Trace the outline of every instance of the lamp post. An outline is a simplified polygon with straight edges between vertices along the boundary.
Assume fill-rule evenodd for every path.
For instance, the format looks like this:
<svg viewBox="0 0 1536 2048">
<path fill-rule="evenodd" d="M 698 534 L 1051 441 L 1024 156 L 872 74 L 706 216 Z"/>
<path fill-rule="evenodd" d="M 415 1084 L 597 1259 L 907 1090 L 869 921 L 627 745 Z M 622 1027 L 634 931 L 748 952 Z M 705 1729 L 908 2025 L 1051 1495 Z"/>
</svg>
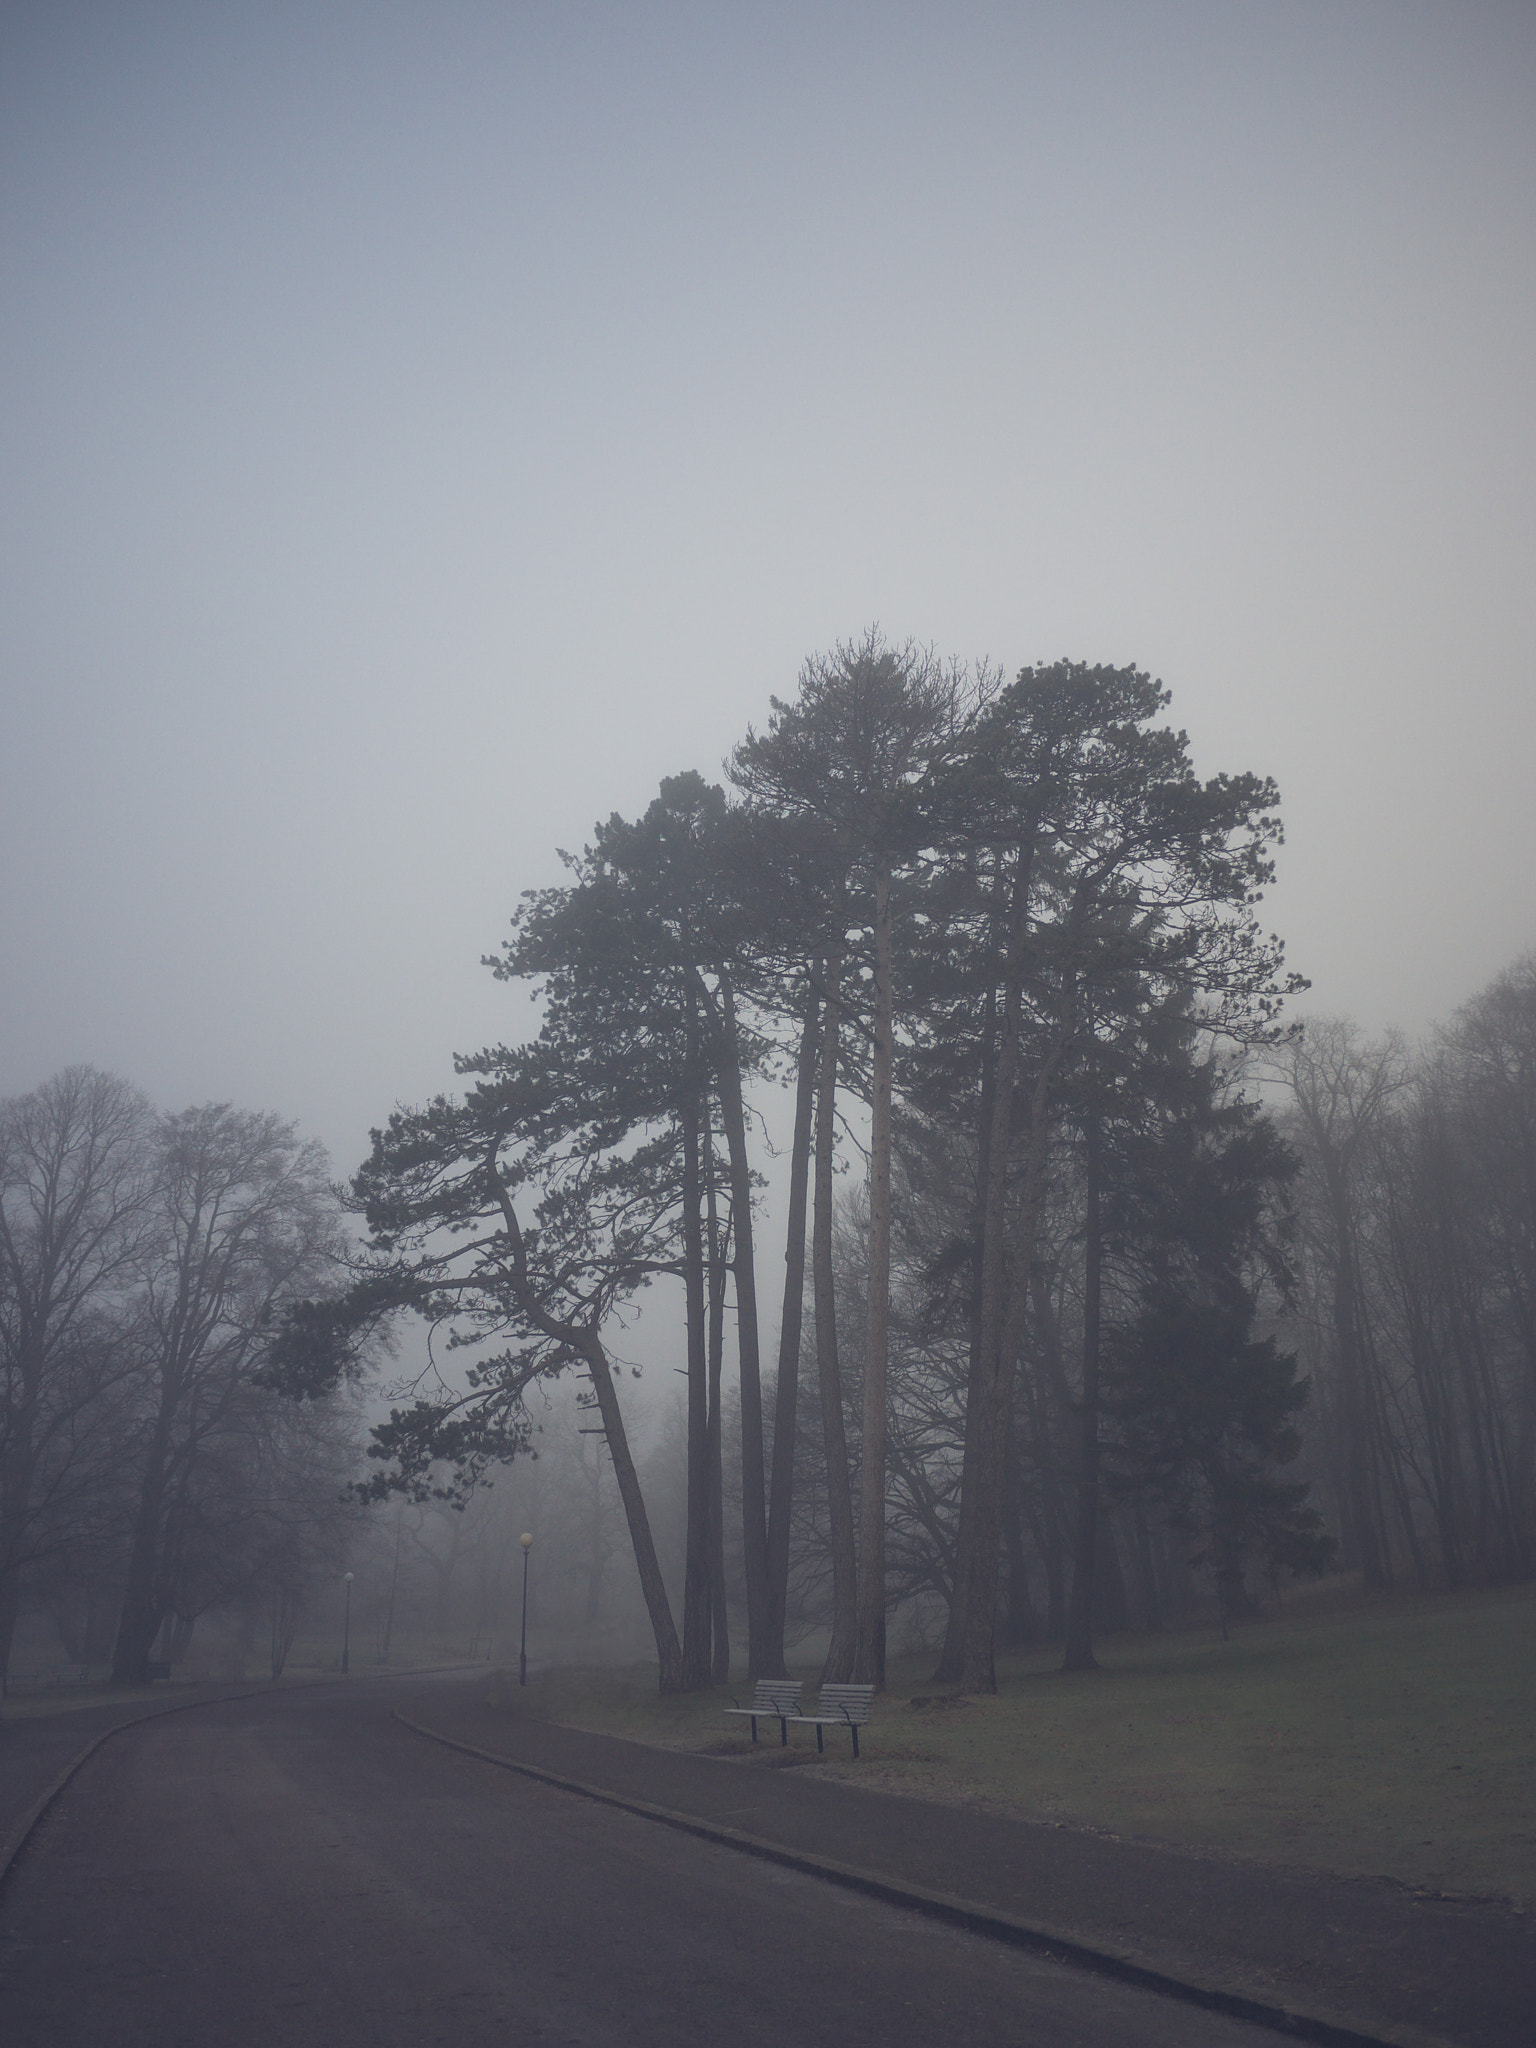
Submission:
<svg viewBox="0 0 1536 2048">
<path fill-rule="evenodd" d="M 341 1665 L 342 1675 L 348 1675 L 349 1671 L 350 1601 L 351 1586 L 355 1575 L 348 1570 L 344 1575 L 345 1597 L 343 1647 Z"/>
<path fill-rule="evenodd" d="M 519 1539 L 523 1551 L 524 1565 L 519 1667 L 520 1671 L 519 1684 L 525 1687 L 527 1666 L 526 1651 L 526 1639 L 529 1555 L 534 1541 L 533 1534 L 524 1532 Z"/>
</svg>

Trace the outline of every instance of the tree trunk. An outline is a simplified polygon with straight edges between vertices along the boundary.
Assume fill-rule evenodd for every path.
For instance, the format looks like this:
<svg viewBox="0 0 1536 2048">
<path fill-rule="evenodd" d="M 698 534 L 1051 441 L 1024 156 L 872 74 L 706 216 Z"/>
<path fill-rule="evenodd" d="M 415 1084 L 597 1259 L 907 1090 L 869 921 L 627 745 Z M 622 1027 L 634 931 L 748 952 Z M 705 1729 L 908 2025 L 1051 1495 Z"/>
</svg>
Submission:
<svg viewBox="0 0 1536 2048">
<path fill-rule="evenodd" d="M 1047 1582 L 1047 1613 L 1045 1631 L 1048 1642 L 1064 1641 L 1066 1632 L 1067 1599 L 1063 1551 L 1053 1534 L 1041 1542 L 1041 1556 Z"/>
<path fill-rule="evenodd" d="M 660 1669 L 659 1688 L 664 1695 L 688 1690 L 681 1650 L 626 1433 L 608 1360 L 596 1332 L 586 1331 L 579 1342 L 591 1378 L 626 1517 L 642 1589 L 657 1648 Z"/>
<path fill-rule="evenodd" d="M 1056 1032 L 1034 1080 L 1028 1117 L 1026 1151 L 1000 1340 L 995 1350 L 983 1347 L 978 1388 L 980 1411 L 972 1468 L 962 1476 L 962 1510 L 968 1496 L 972 1513 L 972 1539 L 965 1591 L 962 1690 L 989 1693 L 996 1692 L 994 1648 L 1005 1449 L 1014 1403 L 1015 1377 L 1029 1311 L 1030 1286 L 1043 1204 L 1056 1077 L 1073 1034 L 1077 1000 L 1075 976 L 1068 972 L 1060 994 Z M 1077 905 L 1072 916 L 1076 922 L 1084 906 Z M 967 1447 L 972 1443 L 968 1414 Z"/>
<path fill-rule="evenodd" d="M 1123 1534 L 1123 1520 L 1103 1503 L 1101 1494 L 1095 1569 L 1094 1626 L 1097 1635 L 1122 1633 L 1130 1627 L 1130 1605 L 1121 1553 Z"/>
<path fill-rule="evenodd" d="M 721 973 L 718 1024 L 720 1036 L 719 1087 L 722 1123 L 730 1164 L 734 1240 L 742 1435 L 743 1538 L 748 1617 L 748 1678 L 772 1675 L 769 1645 L 768 1568 L 760 1355 L 751 1204 L 751 1167 L 747 1149 L 737 1027 L 730 979 Z"/>
<path fill-rule="evenodd" d="M 498 1169 L 495 1143 L 486 1156 L 485 1169 L 503 1218 L 512 1267 L 511 1283 L 526 1315 L 536 1327 L 581 1357 L 587 1365 L 614 1468 L 658 1654 L 660 1691 L 668 1693 L 686 1690 L 681 1649 L 620 1410 L 609 1363 L 596 1327 L 566 1323 L 548 1313 L 529 1281 L 525 1245 L 515 1209 Z"/>
<path fill-rule="evenodd" d="M 9 1439 L 0 1455 L 0 1696 L 5 1696 L 10 1658 L 19 1612 L 21 1560 L 24 1556 L 36 1462 L 33 1444 L 37 1400 L 30 1389 L 24 1357 L 21 1370 L 22 1394 L 7 1417 Z"/>
<path fill-rule="evenodd" d="M 1038 1354 L 1038 1368 L 1022 1376 L 1024 1407 L 1029 1417 L 1036 1472 L 1040 1488 L 1039 1510 L 1033 1524 L 1048 1583 L 1047 1639 L 1065 1642 L 1067 1606 L 1066 1598 L 1070 1513 L 1061 1488 L 1062 1463 L 1056 1430 L 1051 1425 L 1051 1398 L 1060 1417 L 1070 1418 L 1073 1404 L 1064 1363 L 1060 1326 L 1047 1275 L 1036 1262 L 1030 1280 L 1030 1321 Z"/>
<path fill-rule="evenodd" d="M 1048 1104 L 1055 1068 L 1048 1062 L 1035 1086 L 1002 1337 L 995 1353 L 982 1359 L 976 1453 L 970 1472 L 961 1481 L 970 1498 L 972 1542 L 965 1596 L 961 1689 L 967 1692 L 996 1692 L 994 1639 L 1000 1555 L 1001 1514 L 1007 1434 L 1013 1405 L 1016 1371 L 1028 1310 L 1029 1278 L 1035 1255 L 1044 1192 L 1050 1122 Z"/>
<path fill-rule="evenodd" d="M 1162 1632 L 1164 1625 L 1152 1540 L 1144 1511 L 1138 1505 L 1134 1515 L 1135 1551 L 1143 1627 L 1149 1632 Z"/>
<path fill-rule="evenodd" d="M 768 1517 L 769 1638 L 766 1650 L 775 1663 L 767 1676 L 784 1674 L 784 1645 L 805 1270 L 808 1177 L 817 1070 L 818 1000 L 813 987 L 808 991 L 797 1066 L 796 1111 L 792 1150 L 785 1260 L 785 1281 L 778 1361 Z"/>
<path fill-rule="evenodd" d="M 819 1389 L 827 1483 L 833 1589 L 833 1621 L 822 1682 L 849 1682 L 853 1674 L 857 1624 L 854 1517 L 837 1344 L 833 1236 L 836 1093 L 839 1049 L 842 950 L 833 948 L 825 964 L 826 992 L 816 1113 L 813 1219 L 813 1295 Z"/>
<path fill-rule="evenodd" d="M 403 1528 L 402 1524 L 403 1508 L 397 1504 L 395 1523 L 395 1535 L 390 1582 L 385 1621 L 380 1654 L 380 1663 L 386 1667 L 390 1661 L 395 1618 Z M 274 1676 L 281 1675 L 279 1670 Z"/>
<path fill-rule="evenodd" d="M 982 1107 L 985 1120 L 981 1134 L 982 1192 L 979 1238 L 979 1298 L 968 1373 L 959 1529 L 957 1537 L 954 1587 L 943 1650 L 934 1677 L 941 1682 L 958 1682 L 964 1674 L 977 1554 L 977 1514 L 980 1503 L 980 1470 L 985 1461 L 984 1431 L 997 1405 L 987 1397 L 996 1377 L 1006 1295 L 1006 1200 L 1014 1099 L 1018 1073 L 1024 975 L 1024 939 L 1027 932 L 1033 857 L 1032 840 L 1020 853 L 1010 892 L 1001 1031 Z"/>
<path fill-rule="evenodd" d="M 298 1596 L 291 1588 L 282 1588 L 275 1597 L 272 1616 L 271 1637 L 271 1676 L 275 1680 L 281 1677 L 296 1633 L 301 1609 Z"/>
<path fill-rule="evenodd" d="M 1364 1586 L 1371 1591 L 1385 1589 L 1389 1575 L 1384 1553 L 1382 1533 L 1372 1500 L 1370 1430 L 1358 1325 L 1359 1307 L 1353 1240 L 1353 1221 L 1342 1162 L 1335 1158 L 1325 1162 L 1335 1254 L 1333 1311 L 1346 1437 L 1344 1449 L 1347 1497 L 1357 1553 L 1360 1559 Z"/>
<path fill-rule="evenodd" d="M 724 1525 L 721 1396 L 728 1241 L 722 1239 L 717 1210 L 713 1139 L 709 1127 L 706 1102 L 706 1147 L 705 1172 L 709 1253 L 708 1400 L 708 1458 L 711 1619 L 711 1675 L 716 1686 L 728 1683 L 730 1675 L 730 1637 L 724 1559 Z"/>
<path fill-rule="evenodd" d="M 604 1576 L 609 1553 L 604 1540 L 601 1451 L 599 1447 L 594 1464 L 591 1489 L 589 1537 L 583 1615 L 584 1624 L 589 1628 L 596 1624 L 600 1613 Z"/>
<path fill-rule="evenodd" d="M 165 1617 L 166 1605 L 156 1585 L 163 1514 L 169 1430 L 169 1413 L 163 1412 L 148 1451 L 140 1483 L 130 1556 L 111 1675 L 112 1685 L 138 1685 L 147 1683 L 155 1638 Z"/>
<path fill-rule="evenodd" d="M 435 1587 L 433 1618 L 434 1633 L 440 1639 L 449 1633 L 450 1626 L 450 1600 L 452 1579 L 456 1564 L 456 1557 L 452 1553 L 446 1561 L 433 1561 Z"/>
<path fill-rule="evenodd" d="M 1099 1391 L 1102 1246 L 1097 1125 L 1091 1113 L 1087 1136 L 1087 1206 L 1085 1235 L 1084 1318 L 1076 1546 L 1063 1671 L 1098 1669 L 1093 1650 L 1094 1603 L 1099 1523 Z"/>
<path fill-rule="evenodd" d="M 1035 1640 L 1040 1630 L 1031 1600 L 1023 1533 L 1020 1497 L 1021 1477 L 1013 1433 L 1010 1429 L 1010 1439 L 1005 1459 L 1005 1485 L 1002 1514 L 1004 1543 L 1008 1567 L 1003 1640 L 1006 1647 L 1018 1647 Z"/>
<path fill-rule="evenodd" d="M 0 1697 L 8 1696 L 9 1659 L 18 1618 L 20 1586 L 18 1576 L 12 1575 L 0 1580 Z"/>
<path fill-rule="evenodd" d="M 692 1082 L 697 1064 L 692 1060 L 681 1113 L 683 1148 L 683 1223 L 686 1314 L 687 1395 L 687 1481 L 685 1571 L 682 1650 L 686 1682 L 693 1689 L 706 1689 L 710 1683 L 711 1600 L 709 1542 L 708 1372 L 704 1256 L 701 1219 L 700 1128 L 699 1101 Z"/>
<path fill-rule="evenodd" d="M 893 1008 L 891 930 L 891 876 L 889 863 L 881 860 L 875 879 L 872 1085 L 867 1302 L 868 1315 L 862 1414 L 856 1680 L 885 1686 L 886 1568 L 887 1405 L 891 1218 L 891 1128 L 893 1069 Z"/>
</svg>

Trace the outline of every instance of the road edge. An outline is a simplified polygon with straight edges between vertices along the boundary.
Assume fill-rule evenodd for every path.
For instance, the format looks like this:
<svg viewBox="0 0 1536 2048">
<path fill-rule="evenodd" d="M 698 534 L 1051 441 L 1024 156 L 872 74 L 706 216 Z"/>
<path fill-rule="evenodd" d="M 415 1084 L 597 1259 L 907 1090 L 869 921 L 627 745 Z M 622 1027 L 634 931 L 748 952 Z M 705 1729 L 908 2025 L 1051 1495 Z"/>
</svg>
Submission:
<svg viewBox="0 0 1536 2048">
<path fill-rule="evenodd" d="M 332 1684 L 351 1683 L 338 1674 L 290 1681 L 285 1687 L 275 1680 L 249 1689 L 149 1706 L 146 1710 L 97 1733 L 60 1771 L 28 1808 L 24 1809 L 21 1820 L 0 1843 L 0 1893 L 4 1888 L 16 1863 L 49 1809 L 88 1761 L 108 1740 L 142 1723 L 201 1706 L 229 1703 Z M 359 1673 L 356 1678 L 420 1676 L 472 1667 L 454 1664 L 405 1673 L 387 1671 Z"/>
<path fill-rule="evenodd" d="M 0 1845 L 0 1891 L 4 1888 L 15 1865 L 31 1837 L 50 1808 L 92 1756 L 110 1739 L 145 1722 L 195 1707 L 257 1697 L 260 1692 L 252 1691 L 218 1695 L 217 1699 L 182 1700 L 155 1706 L 98 1732 L 57 1774 L 27 1809 L 9 1835 Z"/>
<path fill-rule="evenodd" d="M 560 1775 L 542 1767 L 491 1752 L 427 1726 L 395 1708 L 393 1717 L 412 1732 L 446 1747 L 585 1798 L 624 1810 L 678 1830 L 999 1940 L 1147 1990 L 1329 2048 L 1465 2048 L 1465 2044 L 1417 2030 L 1370 2034 L 1338 2017 L 1267 2001 L 1213 1982 L 1153 1967 L 1124 1951 L 1093 1944 L 1047 1925 L 1030 1922 L 951 1894 L 931 1890 L 809 1852 L 790 1848 L 727 1826 Z"/>
</svg>

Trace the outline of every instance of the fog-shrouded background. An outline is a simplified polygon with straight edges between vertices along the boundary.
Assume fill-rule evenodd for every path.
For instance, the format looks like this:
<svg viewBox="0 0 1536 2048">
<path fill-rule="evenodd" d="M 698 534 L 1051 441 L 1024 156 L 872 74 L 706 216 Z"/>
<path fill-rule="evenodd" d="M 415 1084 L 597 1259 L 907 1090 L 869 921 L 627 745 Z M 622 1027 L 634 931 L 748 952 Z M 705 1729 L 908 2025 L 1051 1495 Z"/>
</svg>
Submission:
<svg viewBox="0 0 1536 2048">
<path fill-rule="evenodd" d="M 810 653 L 871 624 L 966 659 L 1135 661 L 1165 679 L 1202 771 L 1255 768 L 1280 781 L 1289 840 L 1268 909 L 1319 1009 L 1422 1031 L 1536 940 L 1534 879 L 1536 11 L 1526 4 L 1390 4 L 722 5 L 12 0 L 0 9 L 4 258 L 0 1094 L 80 1060 L 124 1072 L 168 1108 L 213 1097 L 296 1116 L 350 1172 L 391 1105 L 452 1084 L 451 1052 L 522 1031 L 528 1011 L 483 969 L 521 889 L 550 883 L 600 815 L 643 810 L 662 774 L 718 763 Z"/>
</svg>

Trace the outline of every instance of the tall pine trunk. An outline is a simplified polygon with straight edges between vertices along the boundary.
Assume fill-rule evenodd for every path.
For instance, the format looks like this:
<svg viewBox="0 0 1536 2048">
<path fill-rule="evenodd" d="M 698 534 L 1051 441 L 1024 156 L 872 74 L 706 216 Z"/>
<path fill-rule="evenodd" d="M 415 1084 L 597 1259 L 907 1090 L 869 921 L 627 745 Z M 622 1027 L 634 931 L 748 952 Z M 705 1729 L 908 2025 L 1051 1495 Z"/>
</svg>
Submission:
<svg viewBox="0 0 1536 2048">
<path fill-rule="evenodd" d="M 498 1140 L 492 1142 L 485 1159 L 485 1174 L 502 1214 L 511 1269 L 507 1279 L 531 1324 L 581 1358 L 587 1366 L 626 1517 L 634 1557 L 658 1653 L 660 1690 L 667 1694 L 687 1689 L 681 1648 L 620 1409 L 609 1362 L 596 1326 L 565 1322 L 549 1313 L 530 1282 L 525 1244 L 515 1209 L 497 1165 Z"/>
<path fill-rule="evenodd" d="M 657 1650 L 660 1670 L 659 1689 L 664 1695 L 689 1689 L 679 1642 L 613 1380 L 606 1354 L 595 1331 L 582 1334 L 578 1344 L 589 1372 L 628 1525 L 632 1547 Z"/>
<path fill-rule="evenodd" d="M 818 1000 L 813 986 L 808 990 L 797 1065 L 796 1112 L 792 1149 L 785 1259 L 785 1281 L 779 1347 L 768 1515 L 769 1640 L 768 1655 L 777 1657 L 769 1676 L 784 1672 L 784 1645 L 797 1419 L 799 1366 L 804 1294 L 808 1181 L 817 1069 Z"/>
<path fill-rule="evenodd" d="M 682 1652 L 686 1684 L 701 1690 L 710 1684 L 711 1597 L 707 1353 L 704 1253 L 701 1218 L 700 1115 L 696 1059 L 690 1059 L 681 1114 L 683 1149 L 683 1218 L 687 1351 L 687 1490 Z"/>
<path fill-rule="evenodd" d="M 1009 902 L 1002 1019 L 985 1141 L 979 1325 L 968 1381 L 954 1596 L 937 1676 L 977 1692 L 995 1692 L 995 1633 L 1006 1450 L 1012 1427 L 1015 1371 L 1023 1334 L 1041 1208 L 1055 1079 L 1073 1026 L 1071 983 L 1063 991 L 1055 1035 L 1036 1075 L 1029 1102 L 1023 1181 L 1009 1259 L 1008 1182 L 1014 1137 L 1015 1099 L 1020 1080 L 1022 1015 L 1035 859 L 1035 824 L 1032 820 L 1016 857 Z"/>
<path fill-rule="evenodd" d="M 1001 1336 L 995 1351 L 983 1352 L 975 1462 L 962 1481 L 969 1490 L 972 1513 L 972 1543 L 963 1638 L 962 1688 L 968 1692 L 996 1692 L 995 1637 L 1006 1451 L 1013 1410 L 1017 1369 L 1029 1312 L 1030 1290 L 1045 1191 L 1056 1076 L 1072 1035 L 1076 985 L 1069 979 L 1062 991 L 1055 1036 L 1036 1075 L 1028 1107 L 1026 1146 Z"/>
<path fill-rule="evenodd" d="M 1099 1144 L 1096 1112 L 1090 1111 L 1086 1133 L 1087 1190 L 1085 1236 L 1084 1311 L 1077 1520 L 1073 1576 L 1063 1670 L 1097 1670 L 1093 1649 L 1094 1610 L 1099 1529 L 1099 1392 L 1101 1333 L 1102 1253 Z"/>
<path fill-rule="evenodd" d="M 730 1641 L 724 1557 L 724 1522 L 721 1396 L 729 1226 L 722 1236 L 718 1214 L 713 1141 L 708 1125 L 706 1103 L 706 1196 L 709 1251 L 708 1326 L 708 1455 L 711 1635 L 711 1673 L 714 1684 L 724 1685 L 730 1678 Z"/>
<path fill-rule="evenodd" d="M 983 1126 L 980 1135 L 982 1190 L 978 1253 L 980 1270 L 978 1307 L 968 1369 L 960 1513 L 953 1587 L 945 1641 L 934 1677 L 943 1683 L 962 1679 L 975 1589 L 978 1511 L 982 1504 L 981 1473 L 985 1458 L 984 1434 L 993 1405 L 987 1396 L 997 1373 L 1006 1291 L 1006 1202 L 1014 1097 L 1018 1074 L 1025 960 L 1023 942 L 1027 931 L 1034 844 L 1031 839 L 1020 852 L 1010 894 L 1001 1027 L 981 1104 Z"/>
<path fill-rule="evenodd" d="M 893 1015 L 890 863 L 882 858 L 875 876 L 872 1090 L 867 1301 L 868 1317 L 863 1386 L 856 1670 L 857 1681 L 884 1686 L 886 1618 L 886 1526 L 889 1301 L 891 1221 L 891 1126 L 893 1071 Z"/>
<path fill-rule="evenodd" d="M 825 1682 L 848 1682 L 853 1675 L 857 1625 L 854 1517 L 837 1343 L 833 1235 L 836 1096 L 839 1049 L 842 954 L 840 946 L 829 953 L 825 965 L 825 996 L 817 1096 L 812 1236 L 813 1292 L 817 1363 L 827 1487 L 834 1615 L 823 1677 Z"/>
<path fill-rule="evenodd" d="M 742 1439 L 743 1542 L 748 1616 L 748 1678 L 776 1674 L 770 1648 L 764 1447 L 758 1312 L 756 1295 L 750 1161 L 747 1148 L 738 1032 L 730 978 L 721 971 L 717 1023 L 720 1038 L 718 1076 L 721 1115 L 729 1160 L 734 1238 Z"/>
</svg>

